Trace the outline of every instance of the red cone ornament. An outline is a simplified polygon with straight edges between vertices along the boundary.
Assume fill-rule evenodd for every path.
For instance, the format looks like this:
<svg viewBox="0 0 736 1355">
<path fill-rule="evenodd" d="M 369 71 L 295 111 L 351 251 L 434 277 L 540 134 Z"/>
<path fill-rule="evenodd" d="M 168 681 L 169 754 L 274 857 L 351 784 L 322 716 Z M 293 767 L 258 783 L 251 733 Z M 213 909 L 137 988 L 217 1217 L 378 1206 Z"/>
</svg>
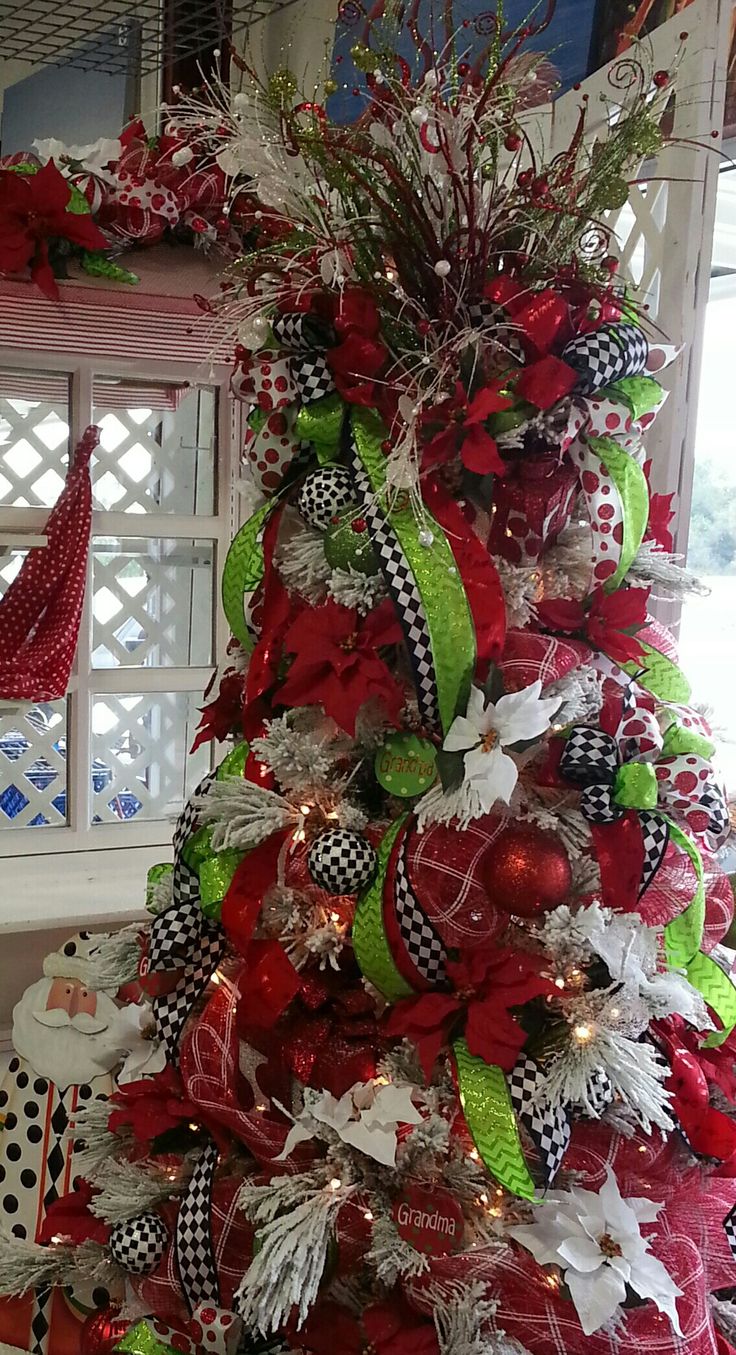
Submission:
<svg viewBox="0 0 736 1355">
<path fill-rule="evenodd" d="M 120 1319 L 120 1308 L 114 1305 L 97 1310 L 86 1319 L 80 1334 L 79 1349 L 80 1355 L 111 1355 L 118 1343 L 130 1328 L 130 1321 Z"/>
<path fill-rule="evenodd" d="M 567 851 L 557 835 L 531 824 L 510 826 L 491 843 L 483 859 L 483 879 L 493 905 L 514 915 L 531 918 L 557 907 L 566 900 L 571 886 L 572 872 Z"/>
</svg>

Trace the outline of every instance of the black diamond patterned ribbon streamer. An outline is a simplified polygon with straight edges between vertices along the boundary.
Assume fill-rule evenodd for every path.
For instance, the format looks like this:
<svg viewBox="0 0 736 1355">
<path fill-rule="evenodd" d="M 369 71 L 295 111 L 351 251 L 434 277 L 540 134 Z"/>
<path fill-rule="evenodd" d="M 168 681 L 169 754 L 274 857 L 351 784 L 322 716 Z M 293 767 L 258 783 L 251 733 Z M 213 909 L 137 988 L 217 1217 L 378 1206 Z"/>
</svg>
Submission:
<svg viewBox="0 0 736 1355">
<path fill-rule="evenodd" d="M 420 591 L 409 562 L 398 539 L 381 509 L 357 448 L 353 440 L 350 451 L 352 472 L 358 501 L 389 592 L 395 604 L 406 640 L 409 657 L 413 669 L 418 702 L 424 723 L 433 728 L 439 724 L 439 698 L 430 631 Z"/>
<path fill-rule="evenodd" d="M 213 1185 L 218 1161 L 218 1149 L 211 1141 L 204 1149 L 194 1170 L 187 1190 L 181 1201 L 176 1224 L 176 1257 L 182 1289 L 191 1312 L 204 1301 L 220 1305 L 220 1289 L 211 1231 Z"/>
<path fill-rule="evenodd" d="M 446 951 L 443 943 L 426 916 L 414 893 L 409 880 L 406 865 L 407 840 L 406 836 L 396 859 L 394 892 L 396 916 L 400 933 L 410 959 L 420 975 L 433 986 L 444 982 L 446 978 Z"/>
<path fill-rule="evenodd" d="M 723 1226 L 732 1255 L 736 1261 L 736 1204 L 727 1214 L 723 1221 Z"/>
<path fill-rule="evenodd" d="M 580 811 L 590 822 L 603 825 L 617 822 L 627 810 L 616 798 L 616 780 L 619 769 L 626 760 L 621 758 L 619 747 L 613 736 L 597 728 L 577 724 L 571 730 L 560 760 L 560 771 L 563 776 L 581 789 Z M 637 809 L 641 829 L 644 855 L 639 897 L 645 892 L 663 861 L 670 835 L 670 827 L 664 815 L 652 809 Z"/>
<path fill-rule="evenodd" d="M 292 350 L 291 371 L 303 404 L 310 404 L 334 392 L 336 388 L 332 375 L 323 353 L 334 341 L 334 337 L 325 326 L 321 326 L 312 316 L 301 313 L 278 315 L 272 322 L 273 335 L 285 349 Z"/>
<path fill-rule="evenodd" d="M 175 1062 L 182 1031 L 192 1008 L 207 987 L 226 949 L 224 933 L 219 927 L 205 918 L 198 903 L 192 902 L 180 906 L 174 905 L 156 918 L 152 924 L 149 954 L 149 972 L 181 971 L 174 990 L 154 998 L 152 1005 L 158 1036 L 164 1045 L 168 1059 Z"/>
<path fill-rule="evenodd" d="M 509 318 L 503 307 L 496 303 L 485 299 L 468 307 L 468 314 L 472 325 L 479 329 L 494 327 L 496 332 L 491 338 L 496 339 L 500 347 L 519 363 L 523 365 L 526 361 L 526 354 L 519 334 L 509 324 Z"/>
<path fill-rule="evenodd" d="M 571 1130 L 569 1116 L 563 1107 L 540 1106 L 535 1097 L 544 1079 L 544 1075 L 538 1064 L 529 1056 L 522 1054 L 508 1078 L 509 1091 L 515 1112 L 532 1139 L 539 1153 L 547 1184 L 552 1184 L 558 1172 L 570 1142 Z"/>
<path fill-rule="evenodd" d="M 583 394 L 602 389 L 623 378 L 640 374 L 645 370 L 649 354 L 649 345 L 645 335 L 638 327 L 630 324 L 621 324 L 602 328 L 576 337 L 563 350 L 562 359 L 579 374 L 579 388 Z"/>
</svg>

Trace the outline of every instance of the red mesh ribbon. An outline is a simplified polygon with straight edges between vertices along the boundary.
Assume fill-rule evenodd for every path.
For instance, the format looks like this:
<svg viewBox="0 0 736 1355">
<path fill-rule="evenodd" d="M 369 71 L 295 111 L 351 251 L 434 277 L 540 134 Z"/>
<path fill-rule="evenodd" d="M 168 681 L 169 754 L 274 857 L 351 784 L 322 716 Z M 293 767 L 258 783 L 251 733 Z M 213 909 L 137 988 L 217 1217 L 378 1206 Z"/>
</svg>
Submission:
<svg viewBox="0 0 736 1355">
<path fill-rule="evenodd" d="M 77 644 L 84 597 L 91 526 L 92 500 L 89 464 L 91 455 L 99 440 L 99 429 L 90 425 L 72 456 L 64 488 L 46 523 L 47 546 L 30 549 L 20 571 L 0 602 L 0 698 L 50 702 L 65 696 Z"/>
</svg>

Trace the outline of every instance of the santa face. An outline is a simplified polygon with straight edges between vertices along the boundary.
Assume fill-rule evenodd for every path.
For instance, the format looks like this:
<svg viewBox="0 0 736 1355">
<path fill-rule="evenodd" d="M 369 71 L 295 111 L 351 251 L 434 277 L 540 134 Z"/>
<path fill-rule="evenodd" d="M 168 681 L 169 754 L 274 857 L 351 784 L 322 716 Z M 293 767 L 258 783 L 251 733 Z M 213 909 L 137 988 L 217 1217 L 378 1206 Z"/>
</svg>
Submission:
<svg viewBox="0 0 736 1355">
<path fill-rule="evenodd" d="M 38 1075 L 47 1078 L 59 1088 L 89 1083 L 96 1077 L 111 1070 L 120 1059 L 122 1051 L 119 1010 L 107 994 L 89 989 L 77 979 L 44 978 L 27 989 L 14 1010 L 12 1039 L 16 1052 L 27 1061 Z"/>
</svg>

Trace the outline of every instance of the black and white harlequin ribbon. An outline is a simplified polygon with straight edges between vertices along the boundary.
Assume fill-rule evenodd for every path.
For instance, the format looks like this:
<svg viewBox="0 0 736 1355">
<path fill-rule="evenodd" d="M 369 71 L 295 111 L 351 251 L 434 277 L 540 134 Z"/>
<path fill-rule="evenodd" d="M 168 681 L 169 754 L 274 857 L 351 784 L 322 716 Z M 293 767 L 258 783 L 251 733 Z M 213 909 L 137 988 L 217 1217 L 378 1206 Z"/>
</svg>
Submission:
<svg viewBox="0 0 736 1355">
<path fill-rule="evenodd" d="M 579 391 L 589 394 L 602 389 L 623 378 L 640 374 L 645 370 L 649 354 L 649 345 L 645 335 L 637 326 L 629 324 L 607 326 L 575 337 L 563 350 L 562 359 L 579 374 Z"/>
<path fill-rule="evenodd" d="M 272 323 L 273 334 L 285 349 L 292 350 L 291 371 L 303 404 L 310 404 L 333 392 L 336 388 L 332 374 L 324 356 L 324 350 L 330 342 L 330 337 L 311 316 L 299 313 L 277 316 Z"/>
<path fill-rule="evenodd" d="M 617 822 L 626 812 L 626 806 L 616 800 L 616 781 L 619 770 L 624 763 L 616 739 L 611 735 L 595 727 L 576 725 L 570 730 L 560 762 L 560 771 L 563 776 L 581 789 L 580 812 L 592 823 L 605 825 Z M 638 809 L 638 814 L 642 832 L 644 854 L 640 887 L 640 895 L 645 891 L 662 863 L 670 836 L 669 824 L 663 815 L 652 809 Z"/>
<path fill-rule="evenodd" d="M 182 1289 L 192 1312 L 204 1301 L 219 1305 L 220 1289 L 212 1236 L 212 1197 L 215 1174 L 218 1163 L 218 1149 L 211 1141 L 204 1149 L 196 1165 L 186 1192 L 182 1198 L 177 1218 L 175 1243 L 177 1263 Z"/>
<path fill-rule="evenodd" d="M 158 1035 L 163 1044 L 169 1061 L 175 1061 L 181 1034 L 191 1010 L 208 985 L 226 949 L 225 937 L 219 926 L 205 918 L 198 901 L 174 905 L 156 917 L 151 928 L 148 962 L 149 973 L 176 971 L 179 976 L 172 991 L 153 998 L 152 1009 Z"/>
<path fill-rule="evenodd" d="M 196 830 L 198 813 L 195 807 L 196 798 L 206 794 L 216 779 L 215 773 L 209 773 L 197 786 L 194 792 L 185 805 L 177 821 L 173 837 L 174 865 L 172 887 L 172 897 L 175 905 L 198 900 L 200 896 L 198 876 L 184 860 L 183 850 L 187 842 Z"/>
<path fill-rule="evenodd" d="M 350 465 L 358 501 L 389 592 L 396 607 L 406 640 L 409 658 L 413 669 L 418 702 L 423 722 L 432 729 L 439 724 L 439 698 L 430 631 L 421 593 L 409 562 L 398 539 L 381 509 L 356 447 L 352 442 L 350 452 Z"/>
<path fill-rule="evenodd" d="M 526 354 L 519 335 L 509 324 L 509 318 L 502 306 L 488 300 L 483 300 L 468 306 L 468 314 L 472 326 L 477 329 L 494 328 L 495 334 L 491 337 L 496 339 L 499 345 L 503 349 L 518 363 L 525 364 Z"/>
<path fill-rule="evenodd" d="M 547 1185 L 552 1184 L 558 1172 L 570 1142 L 571 1128 L 569 1116 L 563 1107 L 540 1106 L 537 1097 L 538 1091 L 544 1081 L 544 1074 L 534 1059 L 522 1053 L 508 1079 L 509 1092 L 515 1112 L 532 1139 L 540 1155 Z"/>
<path fill-rule="evenodd" d="M 732 1256 L 736 1261 L 736 1205 L 734 1205 L 724 1218 L 723 1222 L 723 1226 Z"/>
<path fill-rule="evenodd" d="M 433 986 L 444 982 L 446 977 L 446 949 L 429 921 L 414 894 L 408 877 L 405 856 L 408 842 L 405 838 L 396 860 L 394 897 L 396 916 L 401 937 L 411 961 L 421 976 Z"/>
</svg>

